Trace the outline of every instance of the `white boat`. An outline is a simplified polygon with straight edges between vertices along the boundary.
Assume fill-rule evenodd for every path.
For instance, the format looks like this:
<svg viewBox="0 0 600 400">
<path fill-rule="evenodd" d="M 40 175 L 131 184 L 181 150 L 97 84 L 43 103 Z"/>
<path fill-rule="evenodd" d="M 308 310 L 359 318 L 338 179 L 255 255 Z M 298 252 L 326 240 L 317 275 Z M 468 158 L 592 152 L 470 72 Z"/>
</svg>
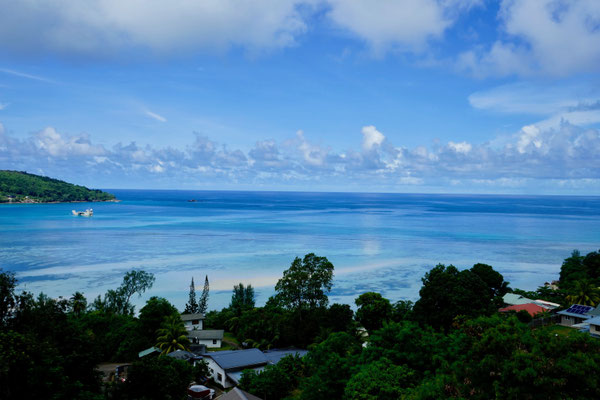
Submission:
<svg viewBox="0 0 600 400">
<path fill-rule="evenodd" d="M 88 217 L 93 216 L 93 209 L 89 208 L 91 209 L 87 209 L 84 211 L 80 211 L 72 210 L 72 214 L 75 216 L 81 216 Z"/>
</svg>

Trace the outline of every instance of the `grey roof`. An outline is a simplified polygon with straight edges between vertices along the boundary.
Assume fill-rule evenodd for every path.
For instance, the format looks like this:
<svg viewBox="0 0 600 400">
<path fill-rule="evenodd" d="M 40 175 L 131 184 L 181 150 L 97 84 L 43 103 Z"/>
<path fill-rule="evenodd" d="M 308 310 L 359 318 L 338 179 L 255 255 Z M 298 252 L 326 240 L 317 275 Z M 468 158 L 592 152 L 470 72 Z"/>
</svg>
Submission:
<svg viewBox="0 0 600 400">
<path fill-rule="evenodd" d="M 600 316 L 600 306 L 599 306 L 594 309 L 593 309 L 586 313 L 587 315 L 592 316 Z"/>
<path fill-rule="evenodd" d="M 303 357 L 308 354 L 308 350 L 294 349 L 287 349 L 281 350 L 275 349 L 273 350 L 267 350 L 263 352 L 268 360 L 270 364 L 276 364 L 284 357 L 288 355 L 297 355 Z"/>
<path fill-rule="evenodd" d="M 253 348 L 253 349 L 212 352 L 205 354 L 205 357 L 211 357 L 219 366 L 225 370 L 232 369 L 263 365 L 268 363 L 267 357 L 258 349 Z"/>
<path fill-rule="evenodd" d="M 240 389 L 236 387 L 234 387 L 231 391 L 225 394 L 224 394 L 217 398 L 219 400 L 262 400 L 262 399 Z"/>
<path fill-rule="evenodd" d="M 182 350 L 177 350 L 167 354 L 167 356 L 177 359 L 181 360 L 185 360 L 202 359 L 202 357 L 188 351 Z"/>
<path fill-rule="evenodd" d="M 508 293 L 503 296 L 503 301 L 505 304 L 514 305 L 518 305 L 530 303 L 534 302 L 534 300 L 526 298 L 526 297 L 516 294 L 512 293 Z"/>
<path fill-rule="evenodd" d="M 204 319 L 204 314 L 200 313 L 195 313 L 197 314 L 181 314 L 181 320 L 184 321 L 188 321 L 195 320 Z"/>
<path fill-rule="evenodd" d="M 596 316 L 592 318 L 591 318 L 586 321 L 587 324 L 592 325 L 600 326 L 600 316 Z"/>
<path fill-rule="evenodd" d="M 212 339 L 218 339 L 222 340 L 224 335 L 224 330 L 191 330 L 193 331 L 188 331 L 188 337 L 192 338 L 209 340 Z"/>
</svg>

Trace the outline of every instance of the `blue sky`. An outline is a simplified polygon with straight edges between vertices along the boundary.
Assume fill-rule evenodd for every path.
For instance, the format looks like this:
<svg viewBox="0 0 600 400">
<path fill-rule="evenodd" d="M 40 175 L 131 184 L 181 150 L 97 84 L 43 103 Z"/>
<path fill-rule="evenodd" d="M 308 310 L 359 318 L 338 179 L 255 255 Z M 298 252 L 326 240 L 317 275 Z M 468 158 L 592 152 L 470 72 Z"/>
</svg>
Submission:
<svg viewBox="0 0 600 400">
<path fill-rule="evenodd" d="M 84 3 L 77 0 L 0 2 L 0 167 L 43 174 L 94 187 L 119 188 L 368 191 L 466 193 L 599 194 L 600 181 L 600 2 L 589 0 L 529 0 L 517 1 L 449 0 L 203 0 L 141 1 L 96 0 Z"/>
</svg>

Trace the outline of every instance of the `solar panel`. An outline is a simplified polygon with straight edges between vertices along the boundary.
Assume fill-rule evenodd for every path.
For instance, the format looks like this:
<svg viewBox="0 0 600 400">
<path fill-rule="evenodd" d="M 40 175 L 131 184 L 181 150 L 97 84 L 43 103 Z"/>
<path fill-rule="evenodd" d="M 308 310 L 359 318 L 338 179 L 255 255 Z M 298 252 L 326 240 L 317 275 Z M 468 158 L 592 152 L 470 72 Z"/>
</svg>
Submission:
<svg viewBox="0 0 600 400">
<path fill-rule="evenodd" d="M 590 311 L 590 310 L 594 308 L 590 306 L 576 305 L 572 305 L 571 307 L 566 310 L 566 311 L 571 313 L 583 315 Z"/>
</svg>

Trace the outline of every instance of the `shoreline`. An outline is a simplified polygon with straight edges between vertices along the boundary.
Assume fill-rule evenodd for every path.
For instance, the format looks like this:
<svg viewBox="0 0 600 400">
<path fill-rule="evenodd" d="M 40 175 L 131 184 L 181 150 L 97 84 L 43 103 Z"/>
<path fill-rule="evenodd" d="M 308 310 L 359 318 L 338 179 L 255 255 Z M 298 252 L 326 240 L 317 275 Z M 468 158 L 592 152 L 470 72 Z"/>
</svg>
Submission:
<svg viewBox="0 0 600 400">
<path fill-rule="evenodd" d="M 123 201 L 119 199 L 105 200 L 90 200 L 68 201 L 54 201 L 50 202 L 34 201 L 30 199 L 29 201 L 16 201 L 4 202 L 0 202 L 0 205 L 11 204 L 59 204 L 82 203 L 93 203 L 108 202 L 112 202 L 117 203 Z"/>
</svg>

